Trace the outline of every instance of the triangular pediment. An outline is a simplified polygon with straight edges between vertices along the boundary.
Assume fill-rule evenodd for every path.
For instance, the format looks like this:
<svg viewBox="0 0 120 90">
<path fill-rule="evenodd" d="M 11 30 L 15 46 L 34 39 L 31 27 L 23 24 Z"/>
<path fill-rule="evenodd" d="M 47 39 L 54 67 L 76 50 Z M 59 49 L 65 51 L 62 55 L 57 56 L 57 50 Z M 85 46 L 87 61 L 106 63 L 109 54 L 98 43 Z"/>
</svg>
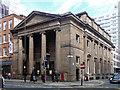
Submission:
<svg viewBox="0 0 120 90">
<path fill-rule="evenodd" d="M 51 14 L 42 12 L 34 11 L 33 12 L 29 14 L 26 18 L 19 23 L 14 29 L 22 27 L 26 25 L 26 26 L 36 24 L 36 23 L 46 21 L 51 19 L 54 18 L 58 17 L 58 15 L 56 14 Z"/>
</svg>

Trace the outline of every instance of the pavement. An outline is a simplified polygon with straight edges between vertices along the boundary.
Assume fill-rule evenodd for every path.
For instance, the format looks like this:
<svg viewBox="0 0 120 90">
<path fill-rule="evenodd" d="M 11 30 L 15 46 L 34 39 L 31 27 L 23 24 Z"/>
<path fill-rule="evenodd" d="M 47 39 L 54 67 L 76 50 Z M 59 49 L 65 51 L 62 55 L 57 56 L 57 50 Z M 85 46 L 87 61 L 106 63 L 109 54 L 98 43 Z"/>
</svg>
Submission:
<svg viewBox="0 0 120 90">
<path fill-rule="evenodd" d="M 30 82 L 30 80 L 26 80 L 26 83 L 30 83 L 33 84 L 31 83 L 44 85 L 55 86 L 53 85 L 58 86 L 81 86 L 81 82 L 80 81 L 68 82 L 58 82 L 46 81 L 46 83 L 43 83 L 43 82 L 39 80 L 35 82 Z M 83 86 L 83 88 L 88 87 L 88 88 L 91 87 L 96 87 L 105 83 L 101 80 L 91 80 L 89 81 L 84 81 L 83 84 L 82 88 Z M 5 82 L 10 82 L 21 83 L 25 83 L 24 80 L 16 79 L 12 79 L 8 80 L 10 79 L 5 79 Z"/>
</svg>

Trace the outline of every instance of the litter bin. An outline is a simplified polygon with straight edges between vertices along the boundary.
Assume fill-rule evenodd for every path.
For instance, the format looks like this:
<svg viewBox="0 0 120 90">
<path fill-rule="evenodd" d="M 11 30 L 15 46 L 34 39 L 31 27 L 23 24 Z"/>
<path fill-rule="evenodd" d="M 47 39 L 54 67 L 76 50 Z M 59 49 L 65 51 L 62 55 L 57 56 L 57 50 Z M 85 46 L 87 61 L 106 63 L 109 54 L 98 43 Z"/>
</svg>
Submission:
<svg viewBox="0 0 120 90">
<path fill-rule="evenodd" d="M 88 76 L 85 76 L 84 79 L 84 81 L 88 81 Z"/>
<path fill-rule="evenodd" d="M 60 80 L 63 81 L 67 81 L 67 73 L 61 73 L 60 76 Z"/>
<path fill-rule="evenodd" d="M 61 80 L 64 81 L 64 73 L 61 73 Z"/>
</svg>

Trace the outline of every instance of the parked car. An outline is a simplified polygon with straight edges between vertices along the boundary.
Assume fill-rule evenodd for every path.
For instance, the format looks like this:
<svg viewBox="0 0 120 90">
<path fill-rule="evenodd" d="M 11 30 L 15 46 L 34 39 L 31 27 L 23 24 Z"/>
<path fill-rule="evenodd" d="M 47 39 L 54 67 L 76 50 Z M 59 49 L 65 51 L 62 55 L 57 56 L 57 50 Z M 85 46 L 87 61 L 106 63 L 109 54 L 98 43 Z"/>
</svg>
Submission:
<svg viewBox="0 0 120 90">
<path fill-rule="evenodd" d="M 120 74 L 113 74 L 113 76 L 109 79 L 110 83 L 120 83 Z"/>
</svg>

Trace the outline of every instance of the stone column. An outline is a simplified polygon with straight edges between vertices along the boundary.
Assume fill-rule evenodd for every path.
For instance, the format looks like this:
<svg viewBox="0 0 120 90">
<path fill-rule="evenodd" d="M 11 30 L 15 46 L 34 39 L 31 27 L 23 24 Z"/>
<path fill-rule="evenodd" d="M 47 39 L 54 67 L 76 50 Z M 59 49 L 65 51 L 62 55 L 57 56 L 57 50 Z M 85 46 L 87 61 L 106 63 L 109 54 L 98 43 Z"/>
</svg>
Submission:
<svg viewBox="0 0 120 90">
<path fill-rule="evenodd" d="M 46 35 L 44 31 L 42 34 L 41 32 L 41 73 L 44 72 L 44 69 L 42 64 L 44 63 L 44 59 L 46 58 Z"/>
<path fill-rule="evenodd" d="M 19 37 L 19 49 L 18 53 L 19 51 L 18 64 L 18 72 L 19 74 L 23 74 L 23 46 L 22 37 Z"/>
<path fill-rule="evenodd" d="M 102 60 L 101 65 L 102 63 L 101 67 L 102 65 L 102 71 L 101 69 L 103 75 L 104 73 L 104 45 L 102 48 Z"/>
<path fill-rule="evenodd" d="M 56 56 L 55 65 L 55 70 L 58 72 L 60 72 L 61 64 L 61 36 L 60 38 L 61 34 L 60 30 L 57 30 L 56 33 L 56 44 L 55 42 L 56 46 L 56 49 L 55 47 L 56 52 Z"/>
<path fill-rule="evenodd" d="M 99 65 L 100 61 L 99 52 L 100 54 L 99 47 L 99 42 L 97 45 L 97 55 L 96 68 L 96 73 L 99 74 L 99 68 L 100 70 Z"/>
<path fill-rule="evenodd" d="M 84 73 L 87 74 L 88 71 L 87 68 L 88 70 L 87 65 L 87 36 L 85 34 L 84 39 L 84 57 L 85 65 L 85 69 Z"/>
<path fill-rule="evenodd" d="M 31 74 L 33 69 L 34 59 L 34 45 L 33 36 L 31 34 L 29 37 L 29 74 Z"/>
<path fill-rule="evenodd" d="M 94 72 L 94 40 L 92 40 L 91 43 L 91 54 L 90 67 L 90 73 L 93 74 Z"/>
<path fill-rule="evenodd" d="M 106 74 L 108 74 L 108 49 L 106 47 Z"/>
<path fill-rule="evenodd" d="M 111 51 L 110 49 L 109 56 L 110 61 L 110 65 L 109 68 L 110 66 L 109 72 L 111 75 L 111 59 L 112 61 L 111 56 Z"/>
</svg>

